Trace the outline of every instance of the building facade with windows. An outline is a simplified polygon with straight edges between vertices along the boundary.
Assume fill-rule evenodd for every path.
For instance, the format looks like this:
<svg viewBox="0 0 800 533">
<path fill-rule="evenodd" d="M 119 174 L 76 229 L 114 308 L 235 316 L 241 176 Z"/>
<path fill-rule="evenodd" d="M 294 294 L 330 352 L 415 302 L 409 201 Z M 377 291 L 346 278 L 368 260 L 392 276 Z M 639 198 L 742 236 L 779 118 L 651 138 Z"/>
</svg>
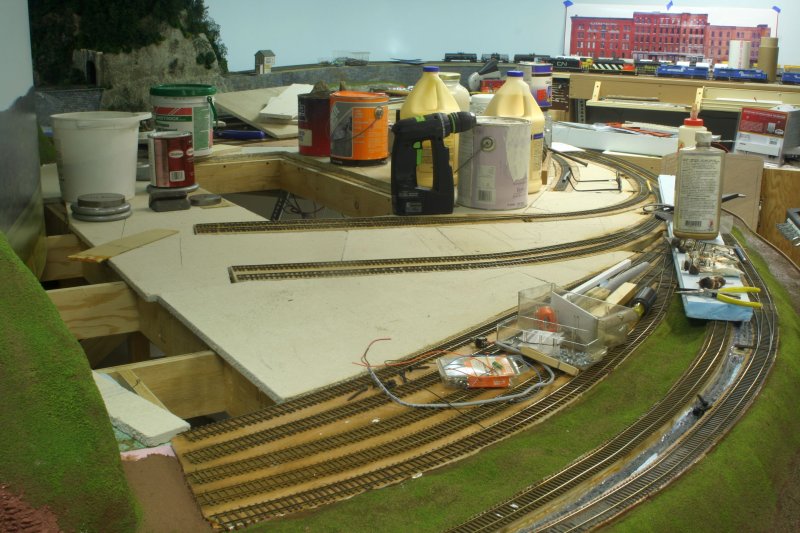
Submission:
<svg viewBox="0 0 800 533">
<path fill-rule="evenodd" d="M 757 58 L 761 36 L 770 36 L 770 28 L 765 24 L 752 27 L 709 25 L 708 14 L 687 13 L 635 12 L 632 18 L 613 18 L 572 16 L 569 53 L 578 56 L 643 59 L 662 61 L 703 61 L 720 62 L 727 61 L 729 53 L 729 41 L 734 40 L 751 41 L 751 61 Z"/>
</svg>

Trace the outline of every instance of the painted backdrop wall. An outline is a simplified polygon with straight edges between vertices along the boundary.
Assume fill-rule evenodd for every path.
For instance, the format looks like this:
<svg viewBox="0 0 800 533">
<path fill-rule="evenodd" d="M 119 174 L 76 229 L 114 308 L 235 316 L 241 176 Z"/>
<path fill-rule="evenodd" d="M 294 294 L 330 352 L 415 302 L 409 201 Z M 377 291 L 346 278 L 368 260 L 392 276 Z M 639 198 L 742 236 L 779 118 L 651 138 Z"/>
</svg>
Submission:
<svg viewBox="0 0 800 533">
<path fill-rule="evenodd" d="M 276 53 L 276 66 L 313 63 L 331 59 L 336 51 L 370 51 L 370 60 L 388 60 L 392 58 L 441 60 L 446 52 L 505 53 L 511 57 L 516 53 L 561 54 L 563 49 L 565 9 L 561 0 L 405 0 L 401 2 L 374 0 L 341 0 L 337 2 L 310 0 L 303 2 L 264 0 L 205 0 L 210 15 L 221 28 L 222 41 L 227 46 L 229 67 L 232 71 L 253 69 L 255 51 L 269 48 Z M 673 0 L 672 13 L 690 7 L 743 7 L 769 9 L 775 4 L 781 8 L 779 31 L 779 64 L 800 64 L 800 34 L 790 22 L 800 20 L 800 0 Z M 631 1 L 572 0 L 576 4 L 651 6 L 661 2 L 651 0 Z"/>
<path fill-rule="evenodd" d="M 41 273 L 45 258 L 44 223 L 39 172 L 38 141 L 34 97 L 27 1 L 23 0 L 3 0 L 3 7 L 0 22 L 0 64 L 5 69 L 0 79 L 0 180 L 0 231 L 8 240 L 14 250 L 27 265 L 37 274 Z"/>
</svg>

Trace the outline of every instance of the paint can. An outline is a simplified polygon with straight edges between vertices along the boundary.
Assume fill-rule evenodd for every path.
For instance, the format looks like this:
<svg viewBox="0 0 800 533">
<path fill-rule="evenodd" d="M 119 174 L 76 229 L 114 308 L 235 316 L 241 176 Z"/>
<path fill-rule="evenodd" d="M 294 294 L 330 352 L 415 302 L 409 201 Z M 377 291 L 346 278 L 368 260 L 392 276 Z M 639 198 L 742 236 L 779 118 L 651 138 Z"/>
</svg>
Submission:
<svg viewBox="0 0 800 533">
<path fill-rule="evenodd" d="M 384 164 L 389 156 L 388 145 L 388 98 L 387 94 L 350 91 L 338 91 L 331 94 L 330 107 L 330 163 L 353 166 L 363 166 Z"/>
<path fill-rule="evenodd" d="M 457 199 L 459 205 L 472 208 L 494 210 L 506 210 L 524 208 L 527 204 L 531 135 L 531 123 L 525 119 L 488 116 L 478 116 L 475 128 L 461 133 L 459 148 L 460 175 Z"/>
<path fill-rule="evenodd" d="M 196 84 L 166 84 L 151 87 L 150 92 L 153 109 L 153 116 L 156 129 L 160 131 L 186 131 L 191 133 L 193 137 L 192 144 L 196 158 L 211 155 L 213 143 L 213 126 L 216 119 L 216 112 L 213 101 L 213 96 L 216 92 L 216 88 L 210 85 Z"/>
<path fill-rule="evenodd" d="M 174 188 L 191 186 L 195 184 L 193 145 L 192 133 L 184 131 L 166 131 L 150 133 L 148 137 L 150 170 L 150 184 L 155 187 L 162 188 Z"/>
<path fill-rule="evenodd" d="M 330 136 L 330 91 L 320 91 L 298 95 L 298 141 L 300 155 L 317 156 L 329 156 L 331 147 Z"/>
</svg>

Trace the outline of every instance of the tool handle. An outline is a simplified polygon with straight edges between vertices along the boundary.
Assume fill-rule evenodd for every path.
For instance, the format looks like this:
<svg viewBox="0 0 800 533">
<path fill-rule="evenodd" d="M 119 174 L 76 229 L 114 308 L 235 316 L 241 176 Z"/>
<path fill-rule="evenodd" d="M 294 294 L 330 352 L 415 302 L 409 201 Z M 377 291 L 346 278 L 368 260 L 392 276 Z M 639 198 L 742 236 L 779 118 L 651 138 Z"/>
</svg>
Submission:
<svg viewBox="0 0 800 533">
<path fill-rule="evenodd" d="M 760 309 L 763 307 L 761 303 L 756 301 L 749 301 L 740 299 L 734 296 L 727 296 L 723 293 L 717 293 L 717 299 L 722 302 L 730 304 L 744 307 L 748 307 L 756 309 Z"/>
<path fill-rule="evenodd" d="M 631 302 L 631 305 L 635 310 L 637 305 L 641 305 L 642 310 L 641 315 L 644 316 L 651 309 L 657 298 L 657 293 L 652 287 L 648 286 L 641 289 L 635 296 Z"/>
<path fill-rule="evenodd" d="M 757 287 L 748 287 L 744 286 L 742 287 L 726 287 L 718 290 L 721 294 L 730 293 L 760 293 L 761 289 Z"/>
</svg>

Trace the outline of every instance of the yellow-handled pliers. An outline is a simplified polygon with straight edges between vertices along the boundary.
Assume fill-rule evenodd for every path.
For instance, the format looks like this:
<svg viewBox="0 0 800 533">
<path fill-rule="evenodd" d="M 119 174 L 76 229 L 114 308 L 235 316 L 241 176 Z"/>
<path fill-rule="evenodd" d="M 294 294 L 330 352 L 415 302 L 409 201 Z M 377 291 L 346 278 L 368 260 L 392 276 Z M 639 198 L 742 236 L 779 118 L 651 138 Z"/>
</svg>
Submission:
<svg viewBox="0 0 800 533">
<path fill-rule="evenodd" d="M 692 289 L 678 289 L 676 293 L 687 295 L 693 295 L 710 297 L 729 304 L 760 309 L 763 307 L 761 303 L 756 301 L 750 301 L 741 299 L 737 294 L 744 293 L 760 293 L 761 289 L 757 287 L 741 286 L 743 287 L 726 287 L 718 289 L 706 289 L 702 288 Z"/>
</svg>

